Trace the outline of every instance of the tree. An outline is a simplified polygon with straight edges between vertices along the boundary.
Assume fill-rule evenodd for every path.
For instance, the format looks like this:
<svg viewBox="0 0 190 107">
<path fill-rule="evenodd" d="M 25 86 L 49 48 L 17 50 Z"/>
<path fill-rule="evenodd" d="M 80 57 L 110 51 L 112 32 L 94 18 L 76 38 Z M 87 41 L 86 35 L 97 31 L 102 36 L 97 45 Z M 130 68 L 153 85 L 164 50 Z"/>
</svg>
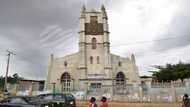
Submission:
<svg viewBox="0 0 190 107">
<path fill-rule="evenodd" d="M 4 77 L 0 76 L 0 90 L 3 90 L 4 84 L 5 80 L 4 82 Z"/>
<path fill-rule="evenodd" d="M 25 79 L 21 77 L 16 73 L 11 76 L 9 76 L 7 77 L 8 83 L 13 84 L 19 83 L 18 82 L 18 81 L 23 79 Z M 5 77 L 1 76 L 0 77 L 0 90 L 3 89 L 5 82 Z"/>
<path fill-rule="evenodd" d="M 190 78 L 190 64 L 187 64 L 180 62 L 177 64 L 166 64 L 166 66 L 153 66 L 159 70 L 157 71 L 149 71 L 153 73 L 152 75 L 154 78 L 156 80 L 160 82 L 163 81 L 163 82 L 167 82 L 174 81 L 180 79 L 182 81 L 187 78 Z"/>
<path fill-rule="evenodd" d="M 16 84 L 19 80 L 25 79 L 21 77 L 16 73 L 12 75 L 13 80 Z"/>
</svg>

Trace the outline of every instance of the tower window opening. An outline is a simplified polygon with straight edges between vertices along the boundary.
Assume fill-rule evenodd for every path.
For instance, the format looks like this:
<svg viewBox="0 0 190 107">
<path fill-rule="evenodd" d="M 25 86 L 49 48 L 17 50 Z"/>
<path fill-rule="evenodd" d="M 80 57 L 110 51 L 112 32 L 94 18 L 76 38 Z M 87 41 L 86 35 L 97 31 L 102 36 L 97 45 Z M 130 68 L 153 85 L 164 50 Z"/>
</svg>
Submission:
<svg viewBox="0 0 190 107">
<path fill-rule="evenodd" d="M 65 61 L 64 64 L 65 68 L 67 65 L 67 61 Z"/>
<path fill-rule="evenodd" d="M 97 64 L 100 64 L 100 59 L 98 55 L 97 58 Z"/>
<path fill-rule="evenodd" d="M 97 45 L 96 47 L 97 42 L 96 38 L 92 38 L 92 49 L 96 49 Z"/>
<path fill-rule="evenodd" d="M 90 64 L 93 64 L 93 58 L 94 57 L 90 56 Z"/>
</svg>

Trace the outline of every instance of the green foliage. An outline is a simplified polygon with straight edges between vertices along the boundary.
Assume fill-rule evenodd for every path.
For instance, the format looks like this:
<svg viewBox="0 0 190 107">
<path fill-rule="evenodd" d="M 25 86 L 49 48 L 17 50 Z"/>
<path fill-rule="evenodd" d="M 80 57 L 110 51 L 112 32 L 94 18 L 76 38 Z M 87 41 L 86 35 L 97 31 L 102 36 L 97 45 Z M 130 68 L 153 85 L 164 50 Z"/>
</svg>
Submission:
<svg viewBox="0 0 190 107">
<path fill-rule="evenodd" d="M 20 80 L 24 78 L 20 77 L 17 73 L 13 74 L 12 76 L 8 76 L 7 78 L 7 82 L 11 84 L 15 84 Z M 5 77 L 1 76 L 0 77 L 0 90 L 3 89 L 5 81 Z"/>
<path fill-rule="evenodd" d="M 150 76 L 149 76 L 144 75 L 144 76 L 139 77 L 141 78 L 150 78 Z"/>
<path fill-rule="evenodd" d="M 4 85 L 4 79 L 1 75 L 0 77 L 0 90 L 2 90 Z"/>
<path fill-rule="evenodd" d="M 168 64 L 165 66 L 156 66 L 154 67 L 158 69 L 158 71 L 150 71 L 154 74 L 151 75 L 155 78 L 154 79 L 160 82 L 163 81 L 163 82 L 167 82 L 174 81 L 180 79 L 182 81 L 187 78 L 190 78 L 190 64 L 187 64 L 180 62 L 177 64 Z"/>
</svg>

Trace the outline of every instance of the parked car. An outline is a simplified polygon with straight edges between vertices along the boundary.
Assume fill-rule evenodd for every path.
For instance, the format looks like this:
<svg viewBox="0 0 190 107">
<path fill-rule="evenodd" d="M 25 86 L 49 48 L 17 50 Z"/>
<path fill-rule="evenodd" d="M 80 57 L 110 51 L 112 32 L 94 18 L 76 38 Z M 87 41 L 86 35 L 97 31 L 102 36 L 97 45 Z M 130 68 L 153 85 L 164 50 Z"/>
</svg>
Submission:
<svg viewBox="0 0 190 107">
<path fill-rule="evenodd" d="M 6 98 L 0 102 L 0 107 L 48 107 L 48 102 L 41 102 L 39 98 L 37 97 L 23 96 L 11 96 Z"/>
<path fill-rule="evenodd" d="M 50 106 L 52 107 L 76 107 L 76 103 L 75 98 L 72 94 L 55 93 L 56 94 L 50 93 L 48 94 L 43 94 L 36 96 L 40 99 L 41 99 L 42 102 L 47 102 L 52 105 Z"/>
</svg>

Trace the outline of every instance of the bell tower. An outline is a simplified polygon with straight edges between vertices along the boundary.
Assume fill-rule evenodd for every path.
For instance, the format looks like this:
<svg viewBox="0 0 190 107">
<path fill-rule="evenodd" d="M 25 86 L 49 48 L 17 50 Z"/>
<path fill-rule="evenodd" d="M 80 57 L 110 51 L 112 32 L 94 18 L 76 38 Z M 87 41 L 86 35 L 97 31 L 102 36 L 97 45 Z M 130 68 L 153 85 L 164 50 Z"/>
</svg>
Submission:
<svg viewBox="0 0 190 107">
<path fill-rule="evenodd" d="M 104 6 L 102 5 L 100 10 L 99 11 L 95 10 L 87 10 L 85 6 L 83 6 L 81 10 L 80 21 L 79 41 L 79 45 L 80 57 L 81 58 L 80 63 L 80 67 L 83 67 L 88 69 L 88 73 L 101 73 L 105 72 L 105 69 L 109 68 L 111 64 L 110 63 L 110 49 L 109 36 L 108 21 L 106 10 Z"/>
</svg>

